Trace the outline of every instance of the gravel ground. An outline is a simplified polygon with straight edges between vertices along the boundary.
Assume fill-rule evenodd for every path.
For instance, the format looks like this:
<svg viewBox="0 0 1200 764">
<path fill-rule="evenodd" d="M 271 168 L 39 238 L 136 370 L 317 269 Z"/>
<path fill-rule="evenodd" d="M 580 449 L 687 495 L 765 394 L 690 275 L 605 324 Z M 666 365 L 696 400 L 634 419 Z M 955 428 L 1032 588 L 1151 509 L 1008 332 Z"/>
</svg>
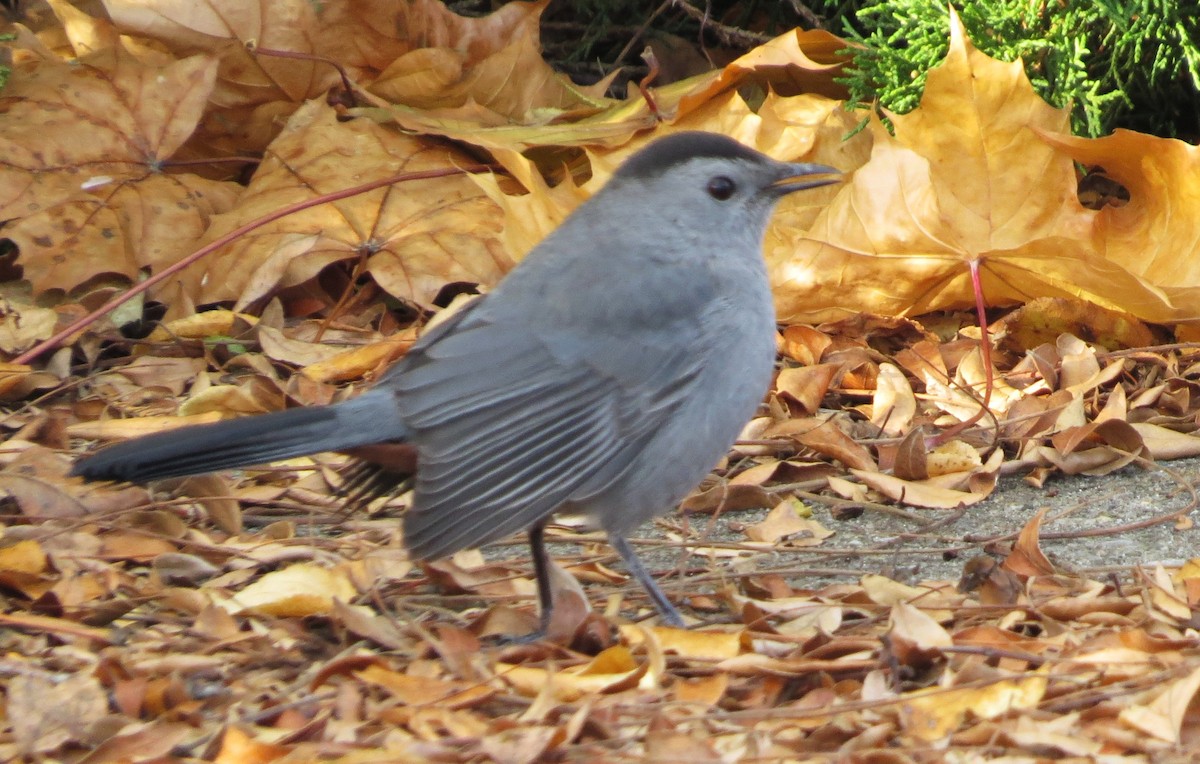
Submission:
<svg viewBox="0 0 1200 764">
<path fill-rule="evenodd" d="M 988 539 L 1017 533 L 1042 508 L 1048 509 L 1042 528 L 1042 550 L 1060 568 L 1094 577 L 1157 563 L 1177 565 L 1200 554 L 1200 529 L 1176 530 L 1173 521 L 1099 536 L 1069 537 L 1079 531 L 1113 528 L 1182 509 L 1193 499 L 1181 481 L 1200 482 L 1200 458 L 1165 463 L 1166 470 L 1129 468 L 1104 477 L 1055 477 L 1037 489 L 1016 477 L 1003 478 L 992 496 L 960 513 L 915 509 L 915 513 L 944 521 L 931 530 L 906 519 L 870 510 L 849 519 L 833 519 L 829 507 L 812 503 L 813 517 L 834 534 L 817 546 L 792 550 L 750 554 L 732 563 L 733 568 L 742 572 L 773 570 L 785 575 L 794 586 L 813 587 L 836 581 L 854 581 L 864 573 L 880 573 L 900 581 L 959 579 L 965 561 L 983 552 Z M 666 531 L 683 527 L 688 544 L 745 543 L 740 527 L 761 521 L 765 510 L 728 512 L 712 523 L 709 517 L 669 515 L 663 522 L 639 530 L 640 552 L 650 569 L 657 574 L 683 567 L 700 576 L 684 584 L 670 576 L 663 580 L 664 588 L 677 593 L 686 588 L 710 589 L 717 575 L 703 575 L 704 571 L 730 568 L 681 553 L 677 545 L 654 545 L 653 540 L 666 538 Z M 579 553 L 578 547 L 558 545 L 559 553 Z"/>
</svg>

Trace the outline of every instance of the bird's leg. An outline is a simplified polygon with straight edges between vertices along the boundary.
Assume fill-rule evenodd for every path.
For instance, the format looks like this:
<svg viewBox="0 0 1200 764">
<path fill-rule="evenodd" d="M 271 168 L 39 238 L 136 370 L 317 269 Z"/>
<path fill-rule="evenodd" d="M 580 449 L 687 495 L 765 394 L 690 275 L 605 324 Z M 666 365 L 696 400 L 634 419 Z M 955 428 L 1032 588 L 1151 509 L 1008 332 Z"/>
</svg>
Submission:
<svg viewBox="0 0 1200 764">
<path fill-rule="evenodd" d="M 505 645 L 520 645 L 536 643 L 547 637 L 553 605 L 552 584 L 550 577 L 550 561 L 544 544 L 544 533 L 545 521 L 540 521 L 528 529 L 527 534 L 532 557 L 539 603 L 539 627 L 534 631 L 525 635 L 499 637 L 496 642 Z"/>
<path fill-rule="evenodd" d="M 550 560 L 545 547 L 544 538 L 545 521 L 541 521 L 532 526 L 528 531 L 528 537 L 534 569 L 539 603 L 539 629 L 534 635 L 534 641 L 547 633 L 550 623 L 551 614 L 553 606 Z"/>
<path fill-rule="evenodd" d="M 681 628 L 685 626 L 683 619 L 678 611 L 670 602 L 647 571 L 625 538 L 616 534 L 609 534 L 608 538 L 610 544 L 619 554 L 628 570 L 642 586 L 650 596 L 661 616 L 668 625 Z"/>
</svg>

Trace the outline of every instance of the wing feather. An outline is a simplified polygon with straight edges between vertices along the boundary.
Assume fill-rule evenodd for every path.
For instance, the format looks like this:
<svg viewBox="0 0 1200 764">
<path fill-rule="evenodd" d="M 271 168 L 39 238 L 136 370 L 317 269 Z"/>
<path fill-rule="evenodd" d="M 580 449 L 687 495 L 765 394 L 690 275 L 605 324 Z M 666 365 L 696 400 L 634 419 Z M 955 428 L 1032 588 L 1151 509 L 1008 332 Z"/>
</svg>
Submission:
<svg viewBox="0 0 1200 764">
<path fill-rule="evenodd" d="M 680 351 L 687 341 L 655 349 L 659 361 L 640 380 L 625 371 L 606 368 L 607 348 L 620 346 L 610 338 L 596 346 L 603 350 L 594 358 L 544 329 L 538 331 L 491 323 L 487 310 L 479 310 L 462 319 L 454 331 L 409 357 L 392 383 L 419 455 L 413 505 L 404 517 L 405 542 L 416 558 L 437 558 L 486 543 L 541 522 L 582 492 L 594 493 L 631 467 L 677 404 L 692 392 L 690 384 L 705 360 Z"/>
</svg>

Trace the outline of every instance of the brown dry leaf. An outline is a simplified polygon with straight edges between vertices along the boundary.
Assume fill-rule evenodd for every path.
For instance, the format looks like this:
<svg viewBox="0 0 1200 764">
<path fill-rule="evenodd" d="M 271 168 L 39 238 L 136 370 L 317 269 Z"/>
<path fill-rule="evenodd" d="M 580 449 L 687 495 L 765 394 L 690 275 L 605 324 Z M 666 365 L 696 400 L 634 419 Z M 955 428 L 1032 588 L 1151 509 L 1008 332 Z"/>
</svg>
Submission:
<svg viewBox="0 0 1200 764">
<path fill-rule="evenodd" d="M 290 749 L 286 746 L 255 738 L 241 728 L 231 725 L 224 729 L 219 749 L 214 756 L 214 764 L 268 764 L 288 754 Z"/>
<path fill-rule="evenodd" d="M 811 366 L 785 368 L 778 373 L 774 387 L 780 395 L 795 403 L 801 414 L 813 415 L 817 413 L 834 380 L 842 369 L 840 364 L 832 363 L 825 363 Z"/>
<path fill-rule="evenodd" d="M 0 575 L 20 574 L 25 575 L 36 575 L 46 570 L 47 556 L 38 541 L 32 539 L 28 539 L 0 548 Z"/>
<path fill-rule="evenodd" d="M 1072 299 L 1041 297 L 1029 302 L 1004 317 L 999 325 L 992 328 L 1004 336 L 1006 344 L 1022 349 L 1034 348 L 1045 343 L 1052 343 L 1063 333 L 1091 338 L 1095 344 L 1110 350 L 1155 345 L 1154 335 L 1144 323 L 1128 313 L 1104 309 L 1097 305 Z"/>
<path fill-rule="evenodd" d="M 710 75 L 695 79 L 704 83 L 703 88 L 692 90 L 681 100 L 680 111 L 684 112 L 708 102 L 716 94 L 749 79 L 770 84 L 769 91 L 786 95 L 797 93 L 816 93 L 832 99 L 845 98 L 844 86 L 835 81 L 847 59 L 847 41 L 824 30 L 817 29 L 803 30 L 796 28 L 760 45 L 732 62 L 717 73 L 715 78 Z"/>
<path fill-rule="evenodd" d="M 857 311 L 912 315 L 974 305 L 967 265 L 977 262 L 988 304 L 1008 304 L 1044 296 L 1081 298 L 1149 320 L 1166 321 L 1185 316 L 1158 288 L 1096 250 L 1089 237 L 1096 214 L 1079 205 L 1072 159 L 1042 139 L 1043 134 L 1066 132 L 1069 112 L 1050 107 L 1033 92 L 1020 61 L 1005 64 L 975 50 L 952 10 L 950 51 L 942 64 L 930 70 L 920 107 L 905 115 L 891 115 L 895 139 L 876 121 L 870 127 L 874 140 L 873 154 L 810 227 L 791 230 L 790 272 L 775 280 L 778 309 L 782 319 L 814 321 Z"/>
<path fill-rule="evenodd" d="M 1096 421 L 1077 427 L 1066 428 L 1050 437 L 1053 449 L 1043 448 L 1038 451 L 1066 474 L 1080 473 L 1095 475 L 1106 474 L 1145 458 L 1149 453 L 1137 429 L 1123 420 L 1110 418 L 1102 421 Z M 1072 456 L 1078 457 L 1079 461 L 1071 460 Z"/>
<path fill-rule="evenodd" d="M 1121 710 L 1119 717 L 1121 721 L 1136 730 L 1168 743 L 1179 745 L 1182 741 L 1182 733 L 1189 714 L 1189 709 L 1200 691 L 1200 668 L 1197 668 L 1184 677 L 1172 682 L 1165 687 L 1149 705 L 1135 705 Z M 1194 726 L 1196 720 L 1192 719 L 1189 726 Z"/>
<path fill-rule="evenodd" d="M 177 746 L 185 744 L 194 730 L 189 724 L 181 722 L 173 723 L 159 719 L 149 723 L 128 725 L 89 752 L 89 760 L 96 762 L 114 762 L 136 760 L 148 760 L 168 756 Z"/>
<path fill-rule="evenodd" d="M 761 522 L 747 527 L 744 534 L 753 542 L 776 544 L 782 543 L 788 547 L 808 546 L 817 545 L 833 533 L 811 517 L 811 510 L 803 517 L 797 508 L 798 502 L 793 498 L 781 502 L 775 506 Z M 800 538 L 790 539 L 792 535 Z"/>
<path fill-rule="evenodd" d="M 17 300 L 6 298 L 0 306 L 0 352 L 15 356 L 31 347 L 38 342 L 51 336 L 57 330 L 58 316 L 56 311 Z"/>
<path fill-rule="evenodd" d="M 896 437 L 908 431 L 917 410 L 916 399 L 906 376 L 894 364 L 884 363 L 879 365 L 875 391 L 873 396 L 870 421 L 880 428 L 881 432 L 888 437 Z"/>
<path fill-rule="evenodd" d="M 340 348 L 319 342 L 310 342 L 290 337 L 283 332 L 272 327 L 259 325 L 256 330 L 256 335 L 264 354 L 270 359 L 296 366 L 306 366 L 327 363 L 344 351 Z"/>
<path fill-rule="evenodd" d="M 97 742 L 88 729 L 100 721 L 108 711 L 108 700 L 98 680 L 87 672 L 73 673 L 65 677 L 57 677 L 31 667 L 28 672 L 15 674 L 8 683 L 6 717 L 14 739 L 23 754 L 40 758 L 39 754 L 47 754 L 65 745 L 87 745 Z"/>
<path fill-rule="evenodd" d="M 937 446 L 926 455 L 926 462 L 925 466 L 926 478 L 934 478 L 956 473 L 969 472 L 982 467 L 982 461 L 977 450 L 962 440 L 953 440 Z"/>
<path fill-rule="evenodd" d="M 13 542 L 7 546 L 0 546 L 0 584 L 9 589 L 31 600 L 36 599 L 44 594 L 49 588 L 50 559 L 40 543 L 32 539 Z"/>
<path fill-rule="evenodd" d="M 209 95 L 216 64 L 202 56 L 176 60 L 163 53 L 146 62 L 120 48 L 106 50 L 72 64 L 60 60 L 30 57 L 15 69 L 7 87 L 4 114 L 10 128 L 0 145 L 5 162 L 0 178 L 0 208 L 5 218 L 18 217 L 21 212 L 52 206 L 77 194 L 82 187 L 101 185 L 97 176 L 143 177 L 171 157 L 195 127 Z M 80 167 L 89 168 L 81 178 Z"/>
<path fill-rule="evenodd" d="M 767 460 L 761 464 L 751 467 L 731 478 L 730 483 L 736 485 L 766 485 L 772 483 L 799 483 L 823 479 L 836 474 L 837 468 L 829 462 L 792 460 L 782 461 Z M 812 513 L 805 505 L 801 513 Z"/>
<path fill-rule="evenodd" d="M 237 385 L 214 385 L 202 388 L 198 391 L 194 388 L 191 395 L 179 405 L 178 411 L 179 417 L 193 417 L 216 412 L 223 416 L 257 414 L 266 413 L 284 408 L 282 395 L 272 380 L 250 376 Z"/>
<path fill-rule="evenodd" d="M 730 680 L 726 674 L 714 674 L 706 677 L 686 677 L 674 683 L 671 688 L 674 700 L 681 703 L 695 704 L 705 708 L 713 708 L 719 703 L 729 686 Z"/>
<path fill-rule="evenodd" d="M 1051 145 L 1060 148 L 1072 159 L 1088 166 L 1100 166 L 1130 192 L 1130 203 L 1120 207 L 1106 206 L 1092 217 L 1089 231 L 1094 247 L 1109 261 L 1127 270 L 1134 276 L 1162 289 L 1166 299 L 1188 317 L 1193 317 L 1200 294 L 1200 271 L 1195 254 L 1200 245 L 1200 224 L 1194 211 L 1200 203 L 1200 147 L 1174 140 L 1118 129 L 1111 135 L 1097 139 L 1074 137 L 1061 130 L 1041 136 Z"/>
<path fill-rule="evenodd" d="M 65 478 L 66 466 L 61 456 L 39 446 L 32 446 L 25 449 L 0 471 L 0 491 L 4 492 L 22 514 L 31 518 L 76 518 L 144 504 L 148 501 L 146 490 L 139 486 L 126 486 L 113 490 L 94 485 L 85 485 L 76 478 Z"/>
<path fill-rule="evenodd" d="M 788 437 L 821 455 L 835 459 L 848 467 L 873 471 L 878 469 L 875 461 L 868 449 L 856 442 L 839 427 L 834 417 L 824 416 L 799 419 L 788 419 L 772 425 L 762 435 L 767 438 Z"/>
<path fill-rule="evenodd" d="M 1188 602 L 1181 589 L 1176 587 L 1167 573 L 1160 564 L 1154 568 L 1152 581 L 1149 581 L 1143 596 L 1146 601 L 1147 609 L 1156 620 L 1174 620 L 1184 624 L 1189 623 L 1193 615 Z"/>
<path fill-rule="evenodd" d="M 1041 525 L 1047 510 L 1043 508 L 1037 512 L 1023 528 L 1013 549 L 1002 565 L 1003 569 L 1023 577 L 1044 576 L 1052 575 L 1057 571 L 1045 556 L 1040 547 L 1039 538 Z"/>
<path fill-rule="evenodd" d="M 1002 715 L 1036 708 L 1046 692 L 1047 680 L 1044 676 L 1032 676 L 998 680 L 983 687 L 939 688 L 918 691 L 904 696 L 900 717 L 906 731 L 923 741 L 931 742 L 942 740 L 959 727 L 969 713 L 980 719 L 994 719 Z"/>
<path fill-rule="evenodd" d="M 438 706 L 455 709 L 473 707 L 495 696 L 495 690 L 485 684 L 457 682 L 423 676 L 413 676 L 389 670 L 379 665 L 372 665 L 362 670 L 354 672 L 354 676 L 365 682 L 385 688 L 394 695 L 397 701 L 405 705 Z"/>
<path fill-rule="evenodd" d="M 785 328 L 779 338 L 779 352 L 784 356 L 798 362 L 802 366 L 811 366 L 819 363 L 833 342 L 832 338 L 827 334 L 807 325 L 793 325 Z"/>
<path fill-rule="evenodd" d="M 1078 714 L 1065 714 L 1057 718 L 1045 720 L 1036 720 L 1027 716 L 1019 716 L 1014 727 L 1007 729 L 1005 733 L 1017 745 L 1025 749 L 1033 749 L 1079 757 L 1084 761 L 1096 758 L 1103 749 L 1102 743 L 1082 737 Z"/>
<path fill-rule="evenodd" d="M 426 133 L 439 116 L 467 116 L 483 124 L 543 124 L 566 110 L 592 108 L 608 103 L 602 96 L 608 82 L 584 89 L 554 70 L 540 54 L 539 21 L 548 1 L 508 4 L 488 16 L 474 19 L 456 15 L 434 0 L 417 0 L 402 15 L 399 33 L 410 41 L 414 49 L 392 61 L 370 86 L 370 92 L 402 106 L 394 111 L 398 122 L 412 129 L 417 121 Z"/>
<path fill-rule="evenodd" d="M 330 613 L 335 600 L 347 602 L 355 598 L 356 592 L 345 571 L 301 563 L 268 573 L 236 594 L 231 603 L 236 612 L 254 611 L 282 617 L 303 617 L 313 615 L 324 615 Z"/>
<path fill-rule="evenodd" d="M 470 592 L 499 597 L 535 597 L 536 587 L 533 581 L 523 575 L 514 575 L 513 570 L 500 563 L 486 563 L 479 550 L 464 550 L 444 559 L 431 561 L 423 565 L 430 578 L 442 588 L 451 592 Z"/>
<path fill-rule="evenodd" d="M 631 625 L 625 625 L 620 628 L 621 636 L 631 648 L 642 645 L 648 634 L 657 640 L 659 649 L 666 653 L 671 653 L 690 659 L 708 661 L 732 658 L 742 653 L 745 639 L 744 632 L 734 631 L 692 630 L 658 626 L 649 628 Z"/>
<path fill-rule="evenodd" d="M 180 484 L 179 492 L 186 496 L 193 498 L 204 508 L 210 520 L 221 530 L 232 535 L 243 531 L 241 508 L 240 503 L 231 496 L 233 492 L 226 478 L 217 474 L 186 477 Z"/>
<path fill-rule="evenodd" d="M 469 178 L 454 176 L 401 184 L 314 208 L 256 229 L 189 271 L 191 281 L 201 285 L 200 301 L 236 300 L 244 306 L 273 295 L 278 289 L 308 282 L 329 264 L 346 260 L 358 261 L 379 285 L 394 296 L 428 307 L 440 289 L 451 281 L 492 285 L 513 265 L 496 240 L 500 224 L 498 211 Z M 340 122 L 332 108 L 312 101 L 297 111 L 272 146 L 237 208 L 215 220 L 207 235 L 211 239 L 285 205 L 399 172 L 451 167 L 472 161 L 469 157 L 384 129 L 364 120 Z"/>
<path fill-rule="evenodd" d="M 176 338 L 189 339 L 205 339 L 217 336 L 231 336 L 239 325 L 254 326 L 260 321 L 257 316 L 227 310 L 215 309 L 166 322 L 155 327 L 147 338 L 147 342 L 166 342 Z"/>
<path fill-rule="evenodd" d="M 176 61 L 162 54 L 145 62 L 118 48 L 101 51 L 72 64 L 52 59 L 33 60 L 16 69 L 7 86 L 3 114 L 10 129 L 0 141 L 0 217 L 13 220 L 4 233 L 20 247 L 20 262 L 37 293 L 53 288 L 70 290 L 102 273 L 116 273 L 134 281 L 144 268 L 157 272 L 173 262 L 200 237 L 213 214 L 229 208 L 239 191 L 237 186 L 185 174 L 163 174 L 161 168 L 193 130 L 209 97 L 216 68 L 215 62 L 202 56 Z M 74 256 L 79 250 L 89 252 L 89 257 Z"/>
<path fill-rule="evenodd" d="M 892 580 L 880 575 L 867 575 L 862 578 L 861 594 L 871 602 L 892 607 L 899 604 L 912 604 L 921 607 L 930 618 L 939 623 L 953 619 L 953 608 L 961 605 L 963 598 L 950 588 L 939 589 L 928 586 L 911 586 Z"/>
<path fill-rule="evenodd" d="M 613 148 L 624 145 L 638 132 L 661 126 L 664 122 L 682 129 L 706 129 L 730 132 L 741 124 L 734 114 L 725 114 L 722 105 L 736 95 L 736 83 L 753 81 L 767 92 L 766 110 L 778 94 L 825 102 L 833 106 L 845 93 L 844 87 L 833 82 L 841 71 L 843 41 L 825 31 L 795 31 L 784 34 L 721 69 L 652 89 L 659 113 L 652 113 L 644 98 L 634 88 L 623 102 L 600 98 L 608 83 L 606 79 L 589 88 L 567 87 L 565 93 L 576 98 L 576 103 L 534 112 L 539 124 L 509 124 L 513 120 L 497 118 L 495 111 L 470 103 L 458 108 L 423 111 L 402 107 L 366 111 L 371 116 L 387 116 L 408 129 L 470 142 L 487 148 L 505 165 L 524 163 L 518 152 L 540 147 L 588 146 Z M 805 120 L 793 112 L 792 117 L 774 125 L 782 129 Z M 421 52 L 433 62 L 444 63 L 448 57 L 435 51 Z M 531 67 L 534 81 L 545 78 L 541 61 Z M 524 170 L 508 166 L 527 188 Z M 563 87 L 551 81 L 546 89 L 552 97 Z M 847 118 L 843 135 L 853 126 L 854 118 Z M 786 132 L 779 133 L 786 143 L 791 141 Z M 837 141 L 830 142 L 831 149 L 838 152 Z M 822 94 L 817 100 L 811 94 Z"/>
<path fill-rule="evenodd" d="M 484 18 L 458 16 L 436 0 L 419 0 L 402 4 L 358 2 L 310 3 L 288 0 L 259 7 L 230 0 L 207 0 L 201 2 L 107 0 L 106 5 L 121 27 L 169 44 L 176 50 L 209 52 L 221 59 L 213 109 L 194 142 L 196 149 L 219 154 L 262 150 L 301 101 L 314 99 L 337 81 L 337 72 L 322 61 L 272 57 L 258 47 L 333 59 L 373 95 L 376 106 L 390 107 L 384 99 L 397 102 L 378 117 L 396 120 L 407 129 L 424 134 L 443 134 L 472 142 L 480 124 L 541 123 L 563 111 L 597 106 L 608 82 L 582 88 L 556 72 L 539 56 L 538 21 L 545 3 L 510 3 Z"/>
<path fill-rule="evenodd" d="M 107 11 L 119 28 L 184 54 L 203 53 L 218 62 L 212 99 L 204 119 L 183 155 L 201 157 L 259 154 L 278 132 L 279 127 L 303 100 L 318 97 L 339 80 L 336 69 L 321 61 L 257 55 L 257 47 L 302 54 L 325 55 L 354 70 L 363 56 L 399 54 L 400 44 L 394 40 L 389 51 L 385 35 L 368 35 L 374 19 L 359 18 L 350 29 L 335 29 L 330 20 L 321 18 L 323 7 L 295 0 L 279 0 L 268 3 L 247 3 L 236 0 L 103 0 Z M 337 13 L 347 4 L 338 1 L 327 6 Z"/>
<path fill-rule="evenodd" d="M 551 587 L 551 600 L 553 604 L 545 634 L 546 640 L 569 646 L 592 612 L 590 604 L 581 582 L 554 560 L 550 559 L 548 569 Z"/>
<path fill-rule="evenodd" d="M 940 656 L 943 649 L 953 645 L 953 639 L 929 614 L 905 602 L 901 602 L 894 605 L 889 616 L 889 644 L 893 655 L 903 665 L 926 665 Z"/>
<path fill-rule="evenodd" d="M 204 374 L 207 366 L 202 358 L 180 358 L 144 355 L 135 358 L 125 365 L 93 378 L 92 387 L 102 397 L 107 398 L 106 393 L 112 388 L 117 388 L 123 392 L 128 389 L 135 391 L 136 397 L 147 398 L 153 393 L 165 392 L 169 397 L 181 396 L 187 388 L 192 387 Z M 143 414 L 153 410 L 151 405 L 143 403 L 138 413 Z"/>
<path fill-rule="evenodd" d="M 68 434 L 74 437 L 92 440 L 121 440 L 155 433 L 190 425 L 211 423 L 226 418 L 217 411 L 187 416 L 137 417 L 139 418 L 112 420 L 100 420 L 88 422 L 78 422 L 68 426 Z"/>
<path fill-rule="evenodd" d="M 637 662 L 628 648 L 618 645 L 604 650 L 588 663 L 557 670 L 502 663 L 497 663 L 495 670 L 496 676 L 511 686 L 522 695 L 530 697 L 537 696 L 548 685 L 553 696 L 561 702 L 573 702 L 585 696 L 601 693 L 613 693 L 636 686 L 647 666 Z"/>
<path fill-rule="evenodd" d="M 6 400 L 24 398 L 32 391 L 32 381 L 37 374 L 30 366 L 23 364 L 0 363 L 0 399 Z"/>
<path fill-rule="evenodd" d="M 849 471 L 865 484 L 897 502 L 932 509 L 957 509 L 977 503 L 988 497 L 994 490 L 1004 458 L 1003 451 L 995 450 L 987 462 L 972 470 L 944 474 L 924 480 L 906 480 L 890 475 L 853 468 Z"/>
<path fill-rule="evenodd" d="M 689 495 L 680 503 L 680 510 L 685 513 L 721 513 L 738 510 L 771 507 L 780 501 L 779 497 L 760 486 L 728 483 L 715 486 L 708 490 Z"/>
<path fill-rule="evenodd" d="M 304 367 L 299 372 L 311 380 L 319 382 L 342 382 L 361 378 L 371 372 L 377 371 L 405 353 L 416 341 L 418 334 L 416 328 L 412 327 L 386 338 L 363 346 L 345 350 L 341 350 L 325 360 L 315 362 Z"/>
<path fill-rule="evenodd" d="M 965 593 L 970 592 L 978 592 L 977 597 L 982 605 L 1013 605 L 1019 602 L 1023 590 L 1020 579 L 1014 574 L 1006 570 L 993 558 L 985 555 L 980 555 L 969 559 L 963 568 L 963 575 L 958 584 L 958 591 Z"/>
<path fill-rule="evenodd" d="M 1200 455 L 1200 438 L 1195 435 L 1183 433 L 1159 425 L 1148 423 L 1132 423 L 1131 427 L 1137 432 L 1150 457 L 1157 460 L 1161 458 L 1165 460 L 1183 458 Z"/>
</svg>

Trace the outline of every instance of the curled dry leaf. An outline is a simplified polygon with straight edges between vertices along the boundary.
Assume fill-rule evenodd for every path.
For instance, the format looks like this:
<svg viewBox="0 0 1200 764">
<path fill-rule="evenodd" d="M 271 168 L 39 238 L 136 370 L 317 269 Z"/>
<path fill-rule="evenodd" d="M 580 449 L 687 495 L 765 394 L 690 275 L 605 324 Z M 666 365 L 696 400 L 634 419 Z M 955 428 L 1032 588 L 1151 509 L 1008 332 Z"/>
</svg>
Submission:
<svg viewBox="0 0 1200 764">
<path fill-rule="evenodd" d="M 923 666 L 940 657 L 942 649 L 949 647 L 953 644 L 952 638 L 930 615 L 908 603 L 901 602 L 893 606 L 889 618 L 889 645 L 893 656 L 903 665 L 911 666 L 918 665 Z"/>
<path fill-rule="evenodd" d="M 878 427 L 885 436 L 894 437 L 908 431 L 917 409 L 917 405 L 911 386 L 903 373 L 893 364 L 885 363 L 880 365 L 872 402 L 870 421 Z"/>
<path fill-rule="evenodd" d="M 1051 576 L 1057 571 L 1052 563 L 1048 560 L 1040 548 L 1039 537 L 1041 525 L 1047 510 L 1043 508 L 1024 526 L 1012 551 L 1003 564 L 1003 569 L 1025 578 L 1036 576 Z"/>
<path fill-rule="evenodd" d="M 851 473 L 865 484 L 892 499 L 909 505 L 935 509 L 957 509 L 977 503 L 991 494 L 995 487 L 1004 458 L 1003 452 L 997 450 L 992 453 L 987 462 L 974 470 L 944 474 L 924 480 L 905 480 L 891 475 L 852 468 Z"/>
</svg>

